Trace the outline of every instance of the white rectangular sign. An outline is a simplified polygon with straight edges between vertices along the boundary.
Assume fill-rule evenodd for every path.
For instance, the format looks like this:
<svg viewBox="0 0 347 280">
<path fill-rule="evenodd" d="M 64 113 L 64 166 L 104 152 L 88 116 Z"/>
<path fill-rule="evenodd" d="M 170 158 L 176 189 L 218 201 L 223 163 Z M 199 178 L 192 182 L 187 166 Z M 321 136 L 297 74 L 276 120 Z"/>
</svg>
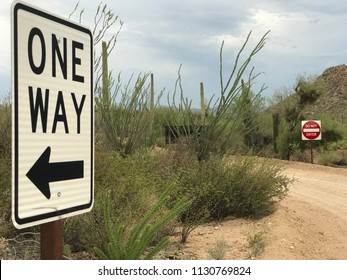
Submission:
<svg viewBox="0 0 347 280">
<path fill-rule="evenodd" d="M 17 0 L 12 5 L 11 15 L 12 19 L 12 60 L 13 146 L 12 214 L 14 225 L 19 229 L 60 219 L 89 211 L 93 206 L 94 156 L 94 114 L 93 91 L 93 39 L 90 30 L 82 26 Z"/>
</svg>

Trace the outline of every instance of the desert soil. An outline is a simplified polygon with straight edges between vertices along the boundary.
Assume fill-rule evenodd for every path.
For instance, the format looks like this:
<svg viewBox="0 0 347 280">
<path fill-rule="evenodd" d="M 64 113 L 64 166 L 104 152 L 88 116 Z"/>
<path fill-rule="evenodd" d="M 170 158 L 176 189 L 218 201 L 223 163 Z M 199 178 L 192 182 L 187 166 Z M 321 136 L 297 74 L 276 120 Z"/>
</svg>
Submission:
<svg viewBox="0 0 347 280">
<path fill-rule="evenodd" d="M 222 254 L 224 259 L 254 259 L 277 260 L 292 260 L 347 259 L 347 169 L 328 167 L 304 163 L 288 162 L 284 164 L 284 174 L 295 180 L 287 197 L 279 203 L 277 211 L 271 215 L 259 220 L 250 220 L 231 218 L 221 221 L 200 226 L 192 232 L 186 244 L 179 244 L 179 237 L 175 238 L 171 247 L 164 254 L 164 258 L 177 259 L 212 259 L 211 250 L 216 249 L 218 243 L 224 242 L 225 254 Z M 261 236 L 263 250 L 256 251 L 254 247 L 249 247 L 249 238 L 256 235 Z"/>
</svg>

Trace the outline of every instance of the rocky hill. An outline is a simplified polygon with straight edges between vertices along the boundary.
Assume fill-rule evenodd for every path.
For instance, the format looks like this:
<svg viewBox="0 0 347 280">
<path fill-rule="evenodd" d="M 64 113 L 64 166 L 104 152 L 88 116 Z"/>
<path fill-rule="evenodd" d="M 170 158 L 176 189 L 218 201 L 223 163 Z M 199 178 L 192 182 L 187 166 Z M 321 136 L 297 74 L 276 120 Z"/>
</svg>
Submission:
<svg viewBox="0 0 347 280">
<path fill-rule="evenodd" d="M 327 69 L 317 78 L 323 80 L 326 87 L 326 93 L 319 98 L 314 105 L 308 107 L 305 113 L 306 116 L 319 116 L 322 111 L 335 119 L 347 123 L 347 65 L 339 65 Z"/>
</svg>

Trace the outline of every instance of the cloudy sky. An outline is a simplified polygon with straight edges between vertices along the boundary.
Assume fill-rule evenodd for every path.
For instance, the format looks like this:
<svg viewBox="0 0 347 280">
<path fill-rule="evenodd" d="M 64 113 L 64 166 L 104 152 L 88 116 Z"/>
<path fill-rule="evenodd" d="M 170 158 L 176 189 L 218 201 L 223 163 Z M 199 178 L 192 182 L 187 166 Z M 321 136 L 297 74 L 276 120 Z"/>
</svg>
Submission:
<svg viewBox="0 0 347 280">
<path fill-rule="evenodd" d="M 183 89 L 186 96 L 192 99 L 195 106 L 199 105 L 199 83 L 203 80 L 207 98 L 220 93 L 219 68 L 219 52 L 222 41 L 224 41 L 224 76 L 231 72 L 236 55 L 251 29 L 252 35 L 244 54 L 244 58 L 266 32 L 271 29 L 265 46 L 251 63 L 257 73 L 262 73 L 256 80 L 255 89 L 265 84 L 267 88 L 263 95 L 269 98 L 277 89 L 292 87 L 298 75 L 312 76 L 321 74 L 328 67 L 347 63 L 347 0 L 288 0 L 177 0 L 173 1 L 137 0 L 117 1 L 103 0 L 124 22 L 116 47 L 109 61 L 109 68 L 115 73 L 122 72 L 124 83 L 135 73 L 154 72 L 156 93 L 165 87 L 167 93 L 173 93 L 179 67 L 182 63 L 181 73 Z M 0 47 L 0 96 L 6 96 L 11 89 L 10 12 L 11 0 L 2 0 L 0 4 L 0 23 L 2 37 Z M 64 17 L 68 16 L 78 1 L 67 0 L 34 0 L 29 3 Z M 80 0 L 79 8 L 84 8 L 82 23 L 93 29 L 93 18 L 99 1 Z M 119 26 L 115 25 L 108 35 L 117 30 Z M 73 19 L 78 20 L 77 14 Z"/>
</svg>

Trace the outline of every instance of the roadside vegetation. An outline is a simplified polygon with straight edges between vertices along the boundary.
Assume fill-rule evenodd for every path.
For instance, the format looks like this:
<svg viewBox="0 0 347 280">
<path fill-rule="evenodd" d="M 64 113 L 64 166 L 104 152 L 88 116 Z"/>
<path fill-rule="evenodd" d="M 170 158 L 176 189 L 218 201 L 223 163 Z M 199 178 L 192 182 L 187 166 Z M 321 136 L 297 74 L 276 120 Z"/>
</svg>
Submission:
<svg viewBox="0 0 347 280">
<path fill-rule="evenodd" d="M 293 92 L 288 89 L 274 97 L 273 104 L 270 108 L 261 96 L 264 86 L 256 93 L 253 89 L 253 83 L 258 76 L 251 67 L 252 58 L 258 54 L 265 45 L 269 32 L 265 33 L 249 53 L 244 54 L 252 33 L 248 34 L 242 47 L 236 57 L 233 65 L 224 65 L 223 44 L 220 49 L 220 94 L 206 101 L 202 83 L 200 94 L 202 104 L 200 110 L 191 107 L 192 101 L 185 96 L 179 71 L 173 96 L 166 96 L 166 91 L 154 92 L 154 73 L 145 73 L 124 82 L 120 74 L 115 76 L 108 71 L 108 56 L 113 50 L 123 23 L 106 5 L 100 5 L 96 15 L 95 44 L 100 53 L 96 56 L 94 70 L 96 74 L 95 95 L 96 111 L 95 132 L 95 199 L 94 208 L 90 213 L 66 219 L 64 226 L 64 243 L 69 256 L 81 252 L 88 252 L 88 257 L 107 259 L 151 259 L 170 242 L 170 236 L 180 228 L 181 243 L 189 242 L 189 234 L 201 223 L 231 216 L 256 219 L 270 214 L 276 210 L 277 203 L 287 195 L 292 180 L 281 174 L 281 168 L 270 157 L 305 160 L 307 145 L 300 140 L 300 122 L 305 116 L 305 108 L 326 92 L 324 85 L 315 79 L 299 78 Z M 0 105 L 0 236 L 9 239 L 19 234 L 11 224 L 10 214 L 11 188 L 11 105 L 9 100 L 3 100 Z M 317 119 L 321 117 L 330 136 L 314 147 L 320 161 L 325 164 L 342 164 L 346 158 L 347 143 L 347 131 L 342 124 L 326 115 L 317 115 Z M 264 246 L 262 233 L 249 238 L 251 256 L 259 255 Z M 227 245 L 221 242 L 210 252 L 211 258 L 223 259 Z M 107 41 L 102 38 L 110 26 L 118 26 L 118 32 Z M 168 103 L 164 106 L 160 102 L 165 96 Z M 107 19 L 107 24 L 97 26 L 103 19 Z M 38 228 L 32 228 L 30 232 L 37 232 Z"/>
</svg>

